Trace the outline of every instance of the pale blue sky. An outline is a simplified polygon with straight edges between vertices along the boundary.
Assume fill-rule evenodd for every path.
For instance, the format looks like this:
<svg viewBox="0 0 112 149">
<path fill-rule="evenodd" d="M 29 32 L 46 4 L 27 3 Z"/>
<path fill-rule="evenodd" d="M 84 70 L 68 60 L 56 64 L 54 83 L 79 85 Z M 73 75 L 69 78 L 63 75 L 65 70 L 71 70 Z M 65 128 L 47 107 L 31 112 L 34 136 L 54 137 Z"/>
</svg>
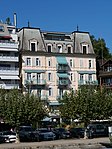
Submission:
<svg viewBox="0 0 112 149">
<path fill-rule="evenodd" d="M 5 21 L 7 17 L 11 17 L 11 23 L 13 20 L 13 13 L 16 12 L 17 14 L 17 26 L 19 27 L 23 27 L 27 26 L 28 19 L 31 27 L 37 27 L 43 30 L 51 31 L 55 31 L 70 32 L 75 31 L 78 24 L 80 32 L 81 31 L 86 31 L 95 36 L 95 38 L 104 38 L 106 42 L 108 48 L 112 51 L 112 0 L 31 0 L 0 0 L 0 20 L 1 20 Z"/>
</svg>

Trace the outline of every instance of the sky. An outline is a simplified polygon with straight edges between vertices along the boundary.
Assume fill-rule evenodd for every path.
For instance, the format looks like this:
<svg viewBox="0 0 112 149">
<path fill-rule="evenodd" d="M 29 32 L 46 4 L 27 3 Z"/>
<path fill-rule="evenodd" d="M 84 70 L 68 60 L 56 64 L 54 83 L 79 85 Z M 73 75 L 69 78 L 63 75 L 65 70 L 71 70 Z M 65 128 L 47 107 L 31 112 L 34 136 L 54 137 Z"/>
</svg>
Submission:
<svg viewBox="0 0 112 149">
<path fill-rule="evenodd" d="M 28 25 L 28 20 L 30 24 L 30 27 L 34 27 L 39 28 L 42 30 L 51 31 L 68 32 L 72 32 L 77 30 L 77 24 L 79 28 L 79 31 L 88 32 L 91 34 L 89 35 L 94 35 L 96 39 L 101 38 L 105 39 L 106 45 L 110 50 L 111 54 L 112 52 L 112 0 L 0 0 L 0 20 L 5 21 L 7 17 L 10 17 L 12 23 L 13 21 L 13 14 L 16 13 L 17 15 L 17 26 L 18 28 L 27 27 Z"/>
</svg>

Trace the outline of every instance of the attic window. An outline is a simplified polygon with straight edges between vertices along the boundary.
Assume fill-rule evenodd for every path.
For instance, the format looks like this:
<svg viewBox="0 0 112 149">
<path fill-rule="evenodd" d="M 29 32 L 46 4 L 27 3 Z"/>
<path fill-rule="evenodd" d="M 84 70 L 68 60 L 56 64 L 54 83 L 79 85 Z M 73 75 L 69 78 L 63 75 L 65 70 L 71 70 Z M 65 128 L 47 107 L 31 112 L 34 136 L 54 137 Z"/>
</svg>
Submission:
<svg viewBox="0 0 112 149">
<path fill-rule="evenodd" d="M 4 32 L 4 26 L 0 26 L 0 32 Z"/>
<path fill-rule="evenodd" d="M 33 39 L 29 41 L 30 43 L 30 51 L 33 51 L 34 52 L 38 50 L 38 44 L 37 40 Z"/>
<path fill-rule="evenodd" d="M 87 54 L 87 46 L 83 46 L 83 54 Z"/>
</svg>

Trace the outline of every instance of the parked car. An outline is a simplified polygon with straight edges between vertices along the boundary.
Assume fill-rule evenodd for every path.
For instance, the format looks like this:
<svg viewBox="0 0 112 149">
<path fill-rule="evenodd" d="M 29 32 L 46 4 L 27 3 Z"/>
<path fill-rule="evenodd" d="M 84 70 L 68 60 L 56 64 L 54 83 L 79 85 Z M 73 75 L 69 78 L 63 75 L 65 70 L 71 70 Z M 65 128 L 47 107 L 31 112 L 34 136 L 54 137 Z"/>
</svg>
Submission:
<svg viewBox="0 0 112 149">
<path fill-rule="evenodd" d="M 71 138 L 84 138 L 85 128 L 70 128 L 69 132 L 70 131 Z"/>
<path fill-rule="evenodd" d="M 19 133 L 19 138 L 21 142 L 26 141 L 39 141 L 39 136 L 37 132 L 38 131 L 36 131 L 30 126 L 20 126 L 19 128 L 18 135 Z"/>
<path fill-rule="evenodd" d="M 39 135 L 39 139 L 40 141 L 47 140 L 55 140 L 56 139 L 56 135 L 50 130 L 49 130 L 46 128 L 40 128 L 36 130 Z"/>
<path fill-rule="evenodd" d="M 106 128 L 103 124 L 99 124 L 95 123 L 96 124 L 90 124 L 87 126 L 87 130 L 89 130 L 89 136 L 93 137 L 91 138 L 98 137 L 103 137 L 108 136 L 108 131 L 107 126 Z"/>
<path fill-rule="evenodd" d="M 10 142 L 15 142 L 16 140 L 16 133 L 11 131 L 4 131 L 0 132 L 0 134 L 2 141 L 9 143 Z"/>
<path fill-rule="evenodd" d="M 53 131 L 58 138 L 59 139 L 65 139 L 70 138 L 70 131 L 69 131 L 64 128 L 57 128 L 53 130 Z"/>
</svg>

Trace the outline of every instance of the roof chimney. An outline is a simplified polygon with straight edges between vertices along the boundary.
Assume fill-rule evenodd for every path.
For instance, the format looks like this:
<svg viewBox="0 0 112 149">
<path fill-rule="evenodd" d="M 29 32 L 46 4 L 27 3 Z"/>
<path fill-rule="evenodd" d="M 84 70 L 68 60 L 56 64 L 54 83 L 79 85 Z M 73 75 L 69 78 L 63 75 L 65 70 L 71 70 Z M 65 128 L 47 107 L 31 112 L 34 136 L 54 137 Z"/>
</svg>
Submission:
<svg viewBox="0 0 112 149">
<path fill-rule="evenodd" d="M 17 16 L 15 12 L 14 14 L 14 25 L 16 28 L 17 24 Z"/>
</svg>

